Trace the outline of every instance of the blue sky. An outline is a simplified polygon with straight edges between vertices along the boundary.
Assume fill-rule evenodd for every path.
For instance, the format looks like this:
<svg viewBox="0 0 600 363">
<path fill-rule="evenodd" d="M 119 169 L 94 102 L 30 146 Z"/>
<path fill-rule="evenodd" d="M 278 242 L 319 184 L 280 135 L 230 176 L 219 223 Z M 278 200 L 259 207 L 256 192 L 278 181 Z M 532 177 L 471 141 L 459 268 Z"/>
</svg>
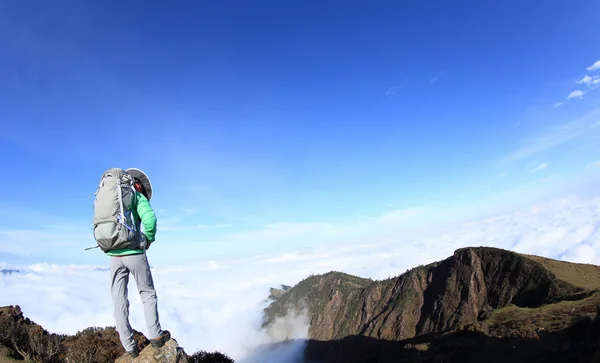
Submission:
<svg viewBox="0 0 600 363">
<path fill-rule="evenodd" d="M 276 1 L 84 2 L 62 1 L 9 1 L 0 3 L 0 134 L 0 161 L 5 177 L 0 178 L 0 261 L 55 261 L 74 264 L 103 260 L 98 251 L 82 252 L 91 240 L 92 193 L 103 171 L 113 166 L 142 168 L 149 174 L 156 189 L 152 203 L 159 219 L 158 255 L 202 258 L 231 253 L 252 254 L 274 249 L 294 249 L 353 236 L 357 225 L 364 240 L 373 240 L 387 225 L 411 227 L 457 215 L 457 211 L 484 214 L 567 189 L 590 192 L 600 169 L 600 92 L 596 91 L 600 74 L 600 41 L 590 15 L 600 12 L 598 1 L 530 3 L 514 1 L 486 5 L 479 1 L 444 2 L 346 1 L 281 3 Z"/>
</svg>

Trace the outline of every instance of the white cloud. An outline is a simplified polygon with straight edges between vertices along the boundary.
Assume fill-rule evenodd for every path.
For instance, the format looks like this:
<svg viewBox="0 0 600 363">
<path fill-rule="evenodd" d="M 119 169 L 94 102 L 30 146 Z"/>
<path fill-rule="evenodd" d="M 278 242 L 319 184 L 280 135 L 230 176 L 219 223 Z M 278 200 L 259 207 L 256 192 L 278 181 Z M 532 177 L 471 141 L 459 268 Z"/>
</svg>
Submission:
<svg viewBox="0 0 600 363">
<path fill-rule="evenodd" d="M 219 260 L 204 260 L 199 253 L 193 263 L 154 268 L 153 273 L 158 295 L 161 323 L 190 354 L 199 349 L 225 352 L 237 361 L 247 363 L 266 362 L 289 363 L 302 350 L 301 343 L 266 351 L 257 349 L 282 337 L 259 330 L 262 309 L 270 288 L 281 284 L 294 285 L 306 276 L 337 270 L 365 277 L 380 279 L 401 274 L 408 268 L 449 257 L 457 248 L 468 246 L 491 246 L 572 261 L 600 264 L 600 232 L 596 227 L 600 221 L 600 197 L 562 197 L 539 203 L 526 205 L 522 208 L 440 229 L 426 229 L 356 242 L 345 240 L 333 245 L 317 245 L 306 249 Z M 26 315 L 51 331 L 71 334 L 90 326 L 113 326 L 108 272 L 95 269 L 106 265 L 99 266 L 71 266 L 39 264 L 29 266 L 24 273 L 2 276 L 0 282 L 0 305 L 20 305 Z M 135 328 L 145 332 L 142 307 L 134 283 L 130 281 L 131 322 Z M 300 315 L 279 323 L 282 330 L 299 339 L 306 337 L 307 317 Z M 324 231 L 324 225 L 297 226 L 282 223 L 271 225 L 268 230 L 296 229 L 304 232 L 313 230 Z M 387 213 L 379 226 L 402 222 L 415 211 Z M 150 250 L 149 257 L 151 263 L 159 257 Z"/>
<path fill-rule="evenodd" d="M 532 173 L 546 169 L 548 167 L 548 163 L 544 162 L 543 162 L 536 167 L 531 170 Z"/>
<path fill-rule="evenodd" d="M 576 246 L 562 255 L 561 258 L 572 262 L 583 263 L 589 263 L 593 262 L 596 258 L 597 253 L 595 249 L 588 244 L 584 243 Z"/>
<path fill-rule="evenodd" d="M 394 209 L 385 208 L 386 212 L 374 215 L 351 218 L 346 220 L 331 222 L 274 222 L 254 229 L 244 230 L 233 230 L 221 229 L 220 234 L 208 240 L 198 237 L 193 241 L 183 244 L 180 239 L 173 247 L 165 247 L 172 242 L 167 241 L 155 247 L 161 248 L 160 264 L 164 264 L 168 261 L 182 261 L 194 260 L 196 255 L 206 255 L 207 252 L 232 253 L 239 255 L 256 254 L 277 251 L 288 251 L 299 247 L 308 248 L 323 245 L 333 245 L 337 243 L 354 243 L 366 240 L 374 240 L 401 233 L 405 230 L 416 228 L 428 223 L 433 217 L 425 207 L 420 208 Z"/>
<path fill-rule="evenodd" d="M 581 90 L 574 90 L 568 95 L 568 99 L 575 98 L 579 98 L 583 96 L 586 92 Z"/>
<path fill-rule="evenodd" d="M 587 68 L 588 71 L 593 71 L 600 70 L 600 60 L 599 60 L 595 62 L 595 63 L 588 67 Z"/>
<path fill-rule="evenodd" d="M 600 84 L 600 76 L 595 76 L 585 75 L 580 80 L 575 82 L 575 83 L 588 86 L 588 89 L 586 90 L 577 89 L 571 92 L 567 97 L 567 99 L 578 98 L 582 98 L 587 92 L 596 89 Z M 587 68 L 588 71 L 594 71 L 600 69 L 600 61 L 597 62 Z M 554 106 L 554 108 L 562 106 L 564 102 L 557 102 Z"/>
<path fill-rule="evenodd" d="M 575 83 L 582 84 L 588 84 L 594 79 L 588 75 L 585 76 L 579 81 Z"/>
<path fill-rule="evenodd" d="M 56 225 L 51 227 L 39 227 L 35 229 L 0 229 L 0 253 L 4 253 L 25 256 L 50 256 L 64 254 L 64 251 L 84 250 L 84 248 L 96 245 L 90 227 L 86 226 L 73 227 L 62 225 Z"/>
<path fill-rule="evenodd" d="M 592 77 L 588 75 L 585 75 L 581 80 L 576 82 L 576 83 L 581 84 L 592 85 L 596 85 L 600 84 L 600 76 L 596 76 Z"/>
<path fill-rule="evenodd" d="M 254 359 L 244 361 L 257 363 L 263 361 L 251 353 L 258 347 L 277 341 L 278 336 L 259 330 L 262 309 L 266 306 L 264 302 L 269 292 L 268 288 L 277 286 L 288 279 L 300 280 L 299 272 L 282 274 L 281 265 L 260 266 L 249 261 L 228 261 L 221 269 L 215 270 L 214 265 L 219 263 L 209 261 L 195 266 L 177 266 L 173 268 L 153 269 L 153 276 L 157 290 L 162 327 L 171 331 L 175 339 L 190 353 L 203 349 L 211 351 L 220 350 L 239 360 L 245 357 Z M 30 267 L 27 272 L 3 277 L 0 281 L 0 305 L 20 305 L 26 315 L 52 332 L 72 334 L 89 326 L 109 326 L 114 325 L 110 295 L 109 272 L 95 270 L 88 266 L 81 267 L 39 264 Z M 130 310 L 130 320 L 134 328 L 146 332 L 142 305 L 134 283 L 130 278 L 129 290 Z M 292 326 L 293 338 L 301 339 L 306 337 L 307 321 L 301 316 L 281 323 Z M 50 305 L 44 307 L 39 306 L 40 299 Z M 151 264 L 154 257 L 149 253 Z"/>
</svg>

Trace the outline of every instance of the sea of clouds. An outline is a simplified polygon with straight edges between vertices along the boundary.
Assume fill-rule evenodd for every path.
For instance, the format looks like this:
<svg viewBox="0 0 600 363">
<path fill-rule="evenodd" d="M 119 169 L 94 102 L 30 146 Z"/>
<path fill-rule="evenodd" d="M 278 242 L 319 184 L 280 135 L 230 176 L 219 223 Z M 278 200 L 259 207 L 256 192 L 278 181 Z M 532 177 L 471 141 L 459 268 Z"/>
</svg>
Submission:
<svg viewBox="0 0 600 363">
<path fill-rule="evenodd" d="M 336 270 L 376 279 L 399 275 L 412 267 L 448 257 L 458 248 L 469 246 L 493 246 L 575 262 L 599 264 L 600 260 L 600 198 L 570 196 L 528 205 L 518 210 L 437 229 L 432 227 L 403 233 L 392 238 L 368 239 L 356 242 L 296 249 L 281 253 L 255 255 L 237 259 L 205 260 L 179 265 L 153 267 L 152 271 L 159 299 L 159 310 L 163 328 L 168 329 L 189 354 L 198 350 L 221 351 L 242 363 L 267 362 L 290 363 L 298 361 L 308 329 L 308 316 L 294 316 L 277 324 L 298 342 L 268 350 L 269 344 L 280 341 L 283 335 L 261 330 L 262 311 L 266 306 L 270 288 L 284 284 L 293 285 L 310 275 Z M 4 274 L 0 283 L 0 305 L 20 305 L 25 315 L 52 332 L 72 334 L 91 326 L 114 326 L 110 296 L 109 273 L 103 266 L 92 266 L 39 264 L 23 266 L 11 266 L 0 262 L 0 268 L 19 268 L 21 273 Z M 142 307 L 134 283 L 130 281 L 130 319 L 134 328 L 146 333 Z M 148 253 L 152 264 L 152 248 Z"/>
</svg>

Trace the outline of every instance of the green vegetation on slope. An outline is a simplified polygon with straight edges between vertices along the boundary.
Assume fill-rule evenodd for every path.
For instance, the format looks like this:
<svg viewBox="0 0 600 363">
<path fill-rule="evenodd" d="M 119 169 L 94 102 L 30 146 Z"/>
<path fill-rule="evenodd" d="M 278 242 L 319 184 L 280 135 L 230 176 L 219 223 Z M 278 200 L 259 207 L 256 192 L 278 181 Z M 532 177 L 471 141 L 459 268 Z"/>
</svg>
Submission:
<svg viewBox="0 0 600 363">
<path fill-rule="evenodd" d="M 12 363 L 19 362 L 19 361 L 11 357 L 11 351 L 12 350 L 7 347 L 0 344 L 0 363 Z M 25 362 L 23 361 L 22 361 L 20 362 Z"/>
<path fill-rule="evenodd" d="M 538 308 L 522 308 L 512 305 L 492 312 L 489 319 L 484 322 L 488 326 L 490 335 L 497 336 L 530 336 L 534 333 L 551 332 L 560 330 L 572 324 L 576 321 L 584 317 L 592 317 L 596 315 L 596 308 L 600 303 L 600 292 L 596 292 L 591 297 L 576 301 L 562 301 L 557 303 L 545 305 Z"/>
<path fill-rule="evenodd" d="M 591 290 L 595 290 L 600 289 L 600 266 L 567 262 L 550 259 L 538 256 L 528 255 L 522 255 L 527 258 L 531 259 L 541 264 L 550 271 L 555 274 L 557 278 L 576 286 Z"/>
</svg>

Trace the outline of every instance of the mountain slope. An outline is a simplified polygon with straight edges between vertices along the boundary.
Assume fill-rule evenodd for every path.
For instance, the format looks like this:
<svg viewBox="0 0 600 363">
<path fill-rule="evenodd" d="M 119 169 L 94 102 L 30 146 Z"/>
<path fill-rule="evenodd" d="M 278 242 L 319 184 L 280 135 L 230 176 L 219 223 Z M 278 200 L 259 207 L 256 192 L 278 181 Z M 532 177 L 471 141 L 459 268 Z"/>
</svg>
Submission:
<svg viewBox="0 0 600 363">
<path fill-rule="evenodd" d="M 528 255 L 521 255 L 539 263 L 545 268 L 556 275 L 557 278 L 577 286 L 592 290 L 600 289 L 600 268 L 595 265 L 587 264 L 571 263 L 560 261 L 538 256 Z"/>
<path fill-rule="evenodd" d="M 495 332 L 507 331 L 506 321 L 520 317 L 534 321 L 534 315 L 545 316 L 551 313 L 555 303 L 557 309 L 573 309 L 577 306 L 582 308 L 580 313 L 589 315 L 595 312 L 594 305 L 599 297 L 595 293 L 600 285 L 600 270 L 597 266 L 581 265 L 523 255 L 501 249 L 480 247 L 459 249 L 450 258 L 413 269 L 397 277 L 381 281 L 372 281 L 344 274 L 336 273 L 310 277 L 285 293 L 265 310 L 265 326 L 269 325 L 276 316 L 281 316 L 291 310 L 307 309 L 310 317 L 309 338 L 315 341 L 331 341 L 343 339 L 350 336 L 360 336 L 391 341 L 406 339 L 425 334 L 447 332 L 485 321 L 485 329 L 491 328 Z M 574 319 L 560 319 L 560 323 L 553 328 L 562 328 L 572 323 Z M 508 307 L 513 310 L 513 314 L 505 314 L 501 310 Z"/>
</svg>

